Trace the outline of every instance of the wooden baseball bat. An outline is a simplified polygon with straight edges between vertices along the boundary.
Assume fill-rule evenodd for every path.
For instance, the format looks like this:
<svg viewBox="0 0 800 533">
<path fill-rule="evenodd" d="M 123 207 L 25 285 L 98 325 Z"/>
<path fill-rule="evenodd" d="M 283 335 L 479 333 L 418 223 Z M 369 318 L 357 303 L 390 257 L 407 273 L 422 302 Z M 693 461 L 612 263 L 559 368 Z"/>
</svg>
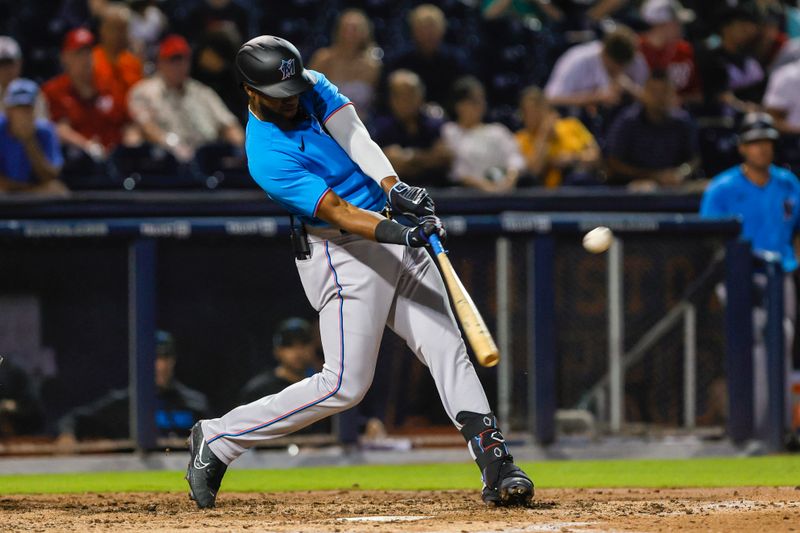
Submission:
<svg viewBox="0 0 800 533">
<path fill-rule="evenodd" d="M 431 235 L 429 239 L 435 255 L 439 263 L 441 271 L 446 283 L 458 317 L 465 334 L 479 364 L 485 367 L 495 366 L 499 361 L 499 352 L 495 342 L 476 306 L 457 275 L 437 235 Z"/>
</svg>

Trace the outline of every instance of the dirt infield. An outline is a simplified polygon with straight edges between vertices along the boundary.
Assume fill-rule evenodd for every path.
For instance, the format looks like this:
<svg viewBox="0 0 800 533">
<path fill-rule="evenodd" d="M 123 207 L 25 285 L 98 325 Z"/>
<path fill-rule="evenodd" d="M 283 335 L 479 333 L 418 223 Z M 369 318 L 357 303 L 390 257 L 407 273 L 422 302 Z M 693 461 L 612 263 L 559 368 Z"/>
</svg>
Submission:
<svg viewBox="0 0 800 533">
<path fill-rule="evenodd" d="M 414 531 L 433 532 L 510 532 L 691 531 L 758 531 L 763 532 L 800 531 L 800 487 L 789 488 L 687 489 L 626 489 L 540 490 L 533 506 L 523 509 L 498 509 L 485 507 L 474 492 L 455 491 L 435 492 L 338 491 L 330 492 L 244 494 L 222 493 L 216 509 L 201 512 L 182 494 L 145 494 L 27 495 L 0 497 L 0 530 L 6 532 L 53 531 L 136 531 L 159 532 L 177 531 L 374 532 Z"/>
</svg>

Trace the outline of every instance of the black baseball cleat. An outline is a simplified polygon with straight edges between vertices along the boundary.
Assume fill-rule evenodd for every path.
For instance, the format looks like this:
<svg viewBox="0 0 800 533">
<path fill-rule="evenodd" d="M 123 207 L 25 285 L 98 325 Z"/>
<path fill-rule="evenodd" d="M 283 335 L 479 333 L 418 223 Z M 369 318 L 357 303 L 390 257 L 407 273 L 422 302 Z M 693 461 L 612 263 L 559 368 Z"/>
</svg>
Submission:
<svg viewBox="0 0 800 533">
<path fill-rule="evenodd" d="M 198 508 L 213 508 L 219 488 L 227 467 L 222 461 L 215 456 L 206 443 L 203 434 L 200 420 L 192 428 L 188 442 L 190 449 L 190 457 L 185 478 L 189 484 L 189 498 L 197 503 Z"/>
<path fill-rule="evenodd" d="M 534 485 L 531 479 L 520 468 L 510 461 L 505 461 L 500 467 L 500 472 L 494 487 L 484 486 L 482 493 L 482 499 L 487 504 L 498 506 L 528 506 L 534 495 Z"/>
</svg>

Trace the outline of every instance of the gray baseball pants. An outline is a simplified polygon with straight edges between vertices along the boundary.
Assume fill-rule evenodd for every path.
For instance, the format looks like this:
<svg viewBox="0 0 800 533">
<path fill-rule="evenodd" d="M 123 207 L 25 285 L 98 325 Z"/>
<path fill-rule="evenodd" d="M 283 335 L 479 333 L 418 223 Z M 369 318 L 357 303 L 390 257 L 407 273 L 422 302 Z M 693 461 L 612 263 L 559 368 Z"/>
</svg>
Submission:
<svg viewBox="0 0 800 533">
<path fill-rule="evenodd" d="M 490 409 L 485 393 L 469 358 L 451 309 L 443 281 L 433 261 L 424 249 L 377 243 L 351 234 L 342 235 L 338 229 L 309 229 L 310 258 L 295 261 L 308 300 L 319 314 L 321 339 L 325 359 L 322 371 L 288 387 L 281 392 L 235 408 L 220 418 L 202 421 L 202 429 L 209 446 L 219 459 L 228 464 L 249 448 L 300 429 L 316 421 L 354 406 L 364 397 L 372 382 L 384 327 L 388 326 L 403 339 L 423 364 L 429 368 L 446 412 L 456 426 L 455 416 L 462 411 L 489 413 Z"/>
</svg>

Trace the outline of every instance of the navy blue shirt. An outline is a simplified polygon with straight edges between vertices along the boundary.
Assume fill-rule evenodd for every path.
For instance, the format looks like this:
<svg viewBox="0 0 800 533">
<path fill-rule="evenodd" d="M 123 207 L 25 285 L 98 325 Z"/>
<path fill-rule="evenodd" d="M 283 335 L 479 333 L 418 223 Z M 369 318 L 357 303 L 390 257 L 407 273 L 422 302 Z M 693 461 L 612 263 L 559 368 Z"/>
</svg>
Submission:
<svg viewBox="0 0 800 533">
<path fill-rule="evenodd" d="M 798 266 L 793 245 L 793 238 L 800 225 L 800 182 L 796 176 L 788 170 L 774 165 L 770 167 L 770 179 L 763 188 L 755 184 L 744 175 L 739 165 L 720 174 L 713 179 L 703 195 L 700 213 L 703 218 L 718 218 L 738 215 L 742 220 L 742 236 L 751 242 L 754 250 L 774 252 L 781 255 L 783 269 L 787 272 L 793 272 Z"/>
<path fill-rule="evenodd" d="M 673 112 L 661 123 L 650 122 L 641 104 L 633 104 L 621 112 L 612 125 L 607 136 L 607 154 L 624 163 L 651 170 L 659 170 L 677 167 L 694 159 L 698 153 L 698 140 L 697 129 L 688 114 L 682 110 Z"/>
</svg>

